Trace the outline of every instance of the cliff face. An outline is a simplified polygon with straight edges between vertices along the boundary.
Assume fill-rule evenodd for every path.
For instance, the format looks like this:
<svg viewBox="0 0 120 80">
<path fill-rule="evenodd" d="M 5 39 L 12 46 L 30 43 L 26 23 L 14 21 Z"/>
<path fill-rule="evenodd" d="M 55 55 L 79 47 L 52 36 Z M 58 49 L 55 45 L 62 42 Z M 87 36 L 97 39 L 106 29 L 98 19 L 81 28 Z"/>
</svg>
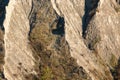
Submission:
<svg viewBox="0 0 120 80">
<path fill-rule="evenodd" d="M 69 46 L 65 39 L 64 24 L 64 18 L 57 15 L 53 8 L 51 3 L 50 0 L 45 0 L 43 1 L 34 1 L 33 4 L 35 7 L 34 6 L 32 13 L 33 11 L 32 16 L 30 20 L 31 24 L 31 30 L 29 38 L 31 45 L 34 51 L 34 56 L 36 53 L 36 56 L 35 56 L 37 60 L 37 66 L 39 66 L 39 68 L 37 68 L 37 76 L 38 80 L 91 80 L 91 79 L 84 69 L 81 67 L 77 65 L 76 60 L 71 57 L 69 49 Z"/>
<path fill-rule="evenodd" d="M 27 1 L 21 0 L 10 0 L 9 4 L 6 8 L 6 18 L 4 22 L 5 33 L 4 37 L 5 47 L 5 56 L 4 73 L 5 77 L 9 80 L 23 80 L 25 79 L 25 75 L 34 74 L 34 67 L 33 69 L 34 63 L 34 59 L 32 55 L 32 52 L 30 48 L 28 43 L 29 43 L 28 39 L 29 27 L 30 29 L 29 24 L 29 22 L 28 17 L 32 7 L 32 0 L 25 0 Z"/>
<path fill-rule="evenodd" d="M 65 37 L 70 47 L 71 55 L 73 57 L 76 59 L 77 59 L 77 63 L 85 69 L 89 74 L 93 80 L 110 80 L 114 79 L 112 77 L 109 69 L 111 69 L 116 65 L 120 55 L 119 50 L 120 46 L 119 42 L 119 38 L 120 32 L 119 34 L 120 27 L 119 29 L 120 24 L 119 13 L 119 3 L 118 3 L 114 0 L 109 1 L 102 0 L 98 1 L 92 0 L 51 0 L 53 7 L 59 15 L 64 17 L 65 21 Z"/>
<path fill-rule="evenodd" d="M 50 0 L 10 0 L 8 5 L 6 8 L 6 12 L 4 16 L 5 18 L 4 25 L 5 31 L 4 35 L 5 55 L 4 59 L 5 63 L 3 69 L 4 67 L 4 73 L 5 77 L 9 80 L 67 80 L 108 80 L 119 79 L 119 77 L 112 76 L 112 72 L 114 76 L 116 73 L 115 67 L 119 68 L 119 64 L 117 67 L 120 55 L 119 51 L 120 47 L 120 27 L 119 29 L 120 23 L 120 11 L 119 0 Z M 1 19 L 3 23 L 3 18 L 1 18 Z M 119 75 L 119 73 L 116 74 Z"/>
</svg>

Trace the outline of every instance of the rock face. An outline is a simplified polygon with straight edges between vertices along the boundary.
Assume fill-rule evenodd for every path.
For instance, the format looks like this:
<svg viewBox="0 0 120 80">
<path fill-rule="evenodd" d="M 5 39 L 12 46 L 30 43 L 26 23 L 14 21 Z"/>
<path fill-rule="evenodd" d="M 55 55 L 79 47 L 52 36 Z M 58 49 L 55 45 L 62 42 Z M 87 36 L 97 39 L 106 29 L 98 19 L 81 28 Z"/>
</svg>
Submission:
<svg viewBox="0 0 120 80">
<path fill-rule="evenodd" d="M 90 76 L 91 76 L 92 80 L 113 80 L 113 77 L 111 76 L 110 69 L 111 69 L 116 65 L 120 55 L 119 50 L 120 46 L 119 41 L 120 36 L 119 29 L 120 31 L 119 25 L 120 27 L 119 10 L 119 3 L 118 3 L 114 0 L 99 0 L 101 1 L 93 0 L 51 0 L 53 7 L 56 11 L 57 12 L 62 12 L 57 14 L 64 17 L 65 21 L 65 37 L 70 47 L 71 55 L 73 57 L 76 59 L 77 59 L 77 63 L 85 69 Z"/>
<path fill-rule="evenodd" d="M 29 39 L 32 47 L 34 51 L 34 56 L 36 53 L 36 56 L 35 56 L 37 60 L 37 66 L 39 66 L 36 71 L 37 71 L 38 75 L 37 73 L 38 80 L 91 80 L 91 79 L 84 69 L 83 68 L 83 67 L 77 65 L 76 60 L 71 57 L 69 49 L 69 45 L 67 43 L 65 39 L 64 24 L 64 18 L 57 15 L 53 8 L 52 7 L 52 3 L 51 5 L 50 0 L 45 0 L 43 1 L 34 1 L 34 6 L 37 6 L 37 8 L 35 7 L 33 11 L 32 10 L 33 14 L 30 20 L 32 26 L 30 27 L 33 28 L 30 33 Z"/>
<path fill-rule="evenodd" d="M 4 74 L 3 73 L 4 57 L 4 52 L 5 54 L 4 47 L 4 36 L 3 33 L 4 35 L 4 30 L 3 23 L 5 16 L 5 6 L 8 5 L 8 0 L 5 1 L 1 0 L 0 1 L 0 75 Z M 4 76 L 0 76 L 0 80 L 2 78 L 4 78 Z"/>
<path fill-rule="evenodd" d="M 4 73 L 5 77 L 9 80 L 111 80 L 116 79 L 114 80 L 119 80 L 120 78 L 111 76 L 116 74 L 115 68 L 119 68 L 120 63 L 118 63 L 120 55 L 119 51 L 120 47 L 120 27 L 119 29 L 120 23 L 120 0 L 10 0 L 8 5 L 6 8 L 6 17 L 4 23 L 5 32 L 4 35 L 5 55 L 4 62 L 5 60 L 4 69 Z M 0 25 L 4 22 L 2 18 L 2 22 Z M 119 72 L 116 73 L 119 75 Z"/>
<path fill-rule="evenodd" d="M 30 29 L 28 28 L 30 28 L 29 21 L 28 17 L 32 7 L 32 0 L 10 0 L 9 4 L 6 9 L 6 18 L 4 23 L 5 33 L 4 37 L 5 45 L 5 56 L 4 73 L 5 77 L 9 80 L 25 80 L 25 74 L 27 77 L 28 73 L 30 73 L 32 74 L 34 70 L 33 65 L 34 67 L 34 59 L 32 55 L 32 51 L 30 50 L 28 38 L 28 34 Z"/>
</svg>

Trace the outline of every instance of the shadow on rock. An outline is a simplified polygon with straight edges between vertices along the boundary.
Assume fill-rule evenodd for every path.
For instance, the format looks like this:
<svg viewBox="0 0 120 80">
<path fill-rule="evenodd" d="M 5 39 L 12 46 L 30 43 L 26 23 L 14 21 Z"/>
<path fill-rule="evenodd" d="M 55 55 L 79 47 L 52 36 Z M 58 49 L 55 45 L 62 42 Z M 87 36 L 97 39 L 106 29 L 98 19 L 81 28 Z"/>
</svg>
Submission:
<svg viewBox="0 0 120 80">
<path fill-rule="evenodd" d="M 3 31 L 4 30 L 3 21 L 4 23 L 6 12 L 5 7 L 8 5 L 9 1 L 10 0 L 0 0 L 0 27 Z"/>
<path fill-rule="evenodd" d="M 64 26 L 65 22 L 63 17 L 59 17 L 58 20 L 57 26 L 56 29 L 53 29 L 52 32 L 54 34 L 63 36 L 65 33 Z"/>
<path fill-rule="evenodd" d="M 115 68 L 111 70 L 112 75 L 114 79 L 115 80 L 120 80 L 120 59 L 119 57 L 118 64 L 114 67 Z"/>
</svg>

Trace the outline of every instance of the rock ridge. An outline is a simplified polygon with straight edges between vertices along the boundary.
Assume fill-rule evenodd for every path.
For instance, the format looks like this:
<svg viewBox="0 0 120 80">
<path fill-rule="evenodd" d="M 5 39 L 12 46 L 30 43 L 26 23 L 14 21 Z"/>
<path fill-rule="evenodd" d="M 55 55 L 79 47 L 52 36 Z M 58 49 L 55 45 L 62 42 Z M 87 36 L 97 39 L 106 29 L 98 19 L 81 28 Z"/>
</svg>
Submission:
<svg viewBox="0 0 120 80">
<path fill-rule="evenodd" d="M 34 59 L 32 55 L 32 52 L 30 48 L 28 43 L 29 43 L 28 39 L 29 25 L 30 27 L 29 22 L 29 18 L 28 20 L 29 13 L 31 9 L 32 4 L 32 0 L 10 0 L 10 1 L 7 7 L 6 8 L 6 18 L 4 22 L 5 33 L 4 37 L 5 47 L 5 58 L 4 71 L 5 77 L 9 80 L 26 80 L 26 79 L 25 75 L 26 76 L 30 74 L 35 74 L 34 69 L 34 67 L 33 69 L 35 62 L 34 64 Z"/>
<path fill-rule="evenodd" d="M 92 79 L 93 80 L 113 80 L 110 70 L 111 69 L 117 64 L 117 60 L 119 59 L 119 36 L 119 32 L 117 32 L 117 30 L 119 31 L 118 25 L 119 27 L 120 23 L 118 18 L 119 18 L 118 12 L 117 14 L 115 8 L 116 7 L 118 7 L 118 5 L 115 1 L 115 0 L 108 1 L 104 0 L 99 0 L 99 2 L 97 1 L 97 6 L 95 9 L 91 7 L 93 6 L 96 5 L 96 1 L 94 0 L 72 0 L 74 1 L 68 0 L 51 0 L 51 1 L 54 6 L 56 5 L 56 7 L 53 7 L 56 11 L 57 12 L 61 11 L 64 17 L 65 21 L 65 38 L 70 46 L 70 48 L 71 56 L 77 59 L 77 63 L 85 69 Z M 84 23 L 88 25 L 86 25 L 84 38 L 83 40 L 82 34 L 83 30 L 82 29 L 82 24 L 83 26 L 82 19 L 84 18 L 84 14 L 88 14 L 88 19 L 85 19 L 87 23 Z M 90 20 L 89 22 L 89 20 L 90 16 L 89 16 L 91 13 L 94 14 Z M 84 11 L 86 6 L 89 6 L 87 10 L 89 11 Z M 88 4 L 90 3 L 94 3 L 95 1 L 95 4 Z M 57 2 L 52 2 L 55 1 Z M 83 22 L 85 22 L 84 20 Z M 112 65 L 111 63 L 112 61 Z M 57 8 L 58 7 L 60 8 Z M 112 38 L 113 37 L 115 38 Z"/>
</svg>

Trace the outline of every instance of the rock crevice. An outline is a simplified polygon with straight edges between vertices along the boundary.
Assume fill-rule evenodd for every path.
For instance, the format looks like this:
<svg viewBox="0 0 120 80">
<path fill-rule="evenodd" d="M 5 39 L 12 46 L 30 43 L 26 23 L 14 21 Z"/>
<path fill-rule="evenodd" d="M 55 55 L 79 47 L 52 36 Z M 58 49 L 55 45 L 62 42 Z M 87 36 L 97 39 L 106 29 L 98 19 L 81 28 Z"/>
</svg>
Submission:
<svg viewBox="0 0 120 80">
<path fill-rule="evenodd" d="M 110 71 L 114 69 L 118 62 L 120 55 L 119 51 L 120 47 L 120 17 L 119 15 L 120 11 L 119 5 L 120 1 L 118 0 L 50 0 L 10 0 L 8 5 L 6 8 L 6 14 L 2 17 L 5 17 L 4 25 L 5 31 L 4 39 L 5 45 L 5 58 L 4 71 L 5 77 L 9 80 L 35 80 L 33 79 L 42 80 L 60 80 L 58 79 L 75 80 L 79 79 L 88 80 L 113 80 L 113 77 Z M 59 73 L 56 72 L 60 69 Z"/>
<path fill-rule="evenodd" d="M 89 73 L 89 74 L 92 79 L 93 80 L 99 80 L 103 79 L 108 80 L 113 80 L 113 78 L 110 72 L 110 70 L 112 67 L 116 65 L 118 58 L 119 53 L 118 52 L 119 43 L 118 43 L 112 40 L 116 40 L 117 41 L 119 34 L 120 33 L 115 31 L 119 30 L 118 26 L 120 25 L 118 18 L 119 16 L 120 15 L 116 14 L 114 6 L 117 6 L 115 1 L 113 0 L 109 1 L 101 0 L 94 1 L 96 0 L 78 0 L 69 1 L 71 0 L 56 0 L 56 5 L 59 6 L 60 10 L 63 15 L 65 20 L 65 38 L 70 46 L 70 48 L 71 56 L 77 59 L 77 63 L 81 66 L 85 68 L 86 72 Z M 59 10 L 59 9 L 54 8 L 56 9 L 54 10 Z M 112 61 L 113 64 L 111 64 L 111 59 Z M 113 36 L 114 38 L 114 39 L 112 38 Z M 115 45 L 116 47 L 116 48 L 114 47 Z M 90 3 L 92 4 L 87 4 Z M 81 34 L 83 33 L 84 35 Z M 84 7 L 85 5 L 85 9 Z M 109 22 L 110 20 L 110 24 Z M 117 45 L 115 44 L 117 43 Z M 113 58 L 114 56 L 114 60 Z M 116 23 L 117 22 L 119 23 Z M 89 66 L 90 65 L 92 66 Z"/>
</svg>

